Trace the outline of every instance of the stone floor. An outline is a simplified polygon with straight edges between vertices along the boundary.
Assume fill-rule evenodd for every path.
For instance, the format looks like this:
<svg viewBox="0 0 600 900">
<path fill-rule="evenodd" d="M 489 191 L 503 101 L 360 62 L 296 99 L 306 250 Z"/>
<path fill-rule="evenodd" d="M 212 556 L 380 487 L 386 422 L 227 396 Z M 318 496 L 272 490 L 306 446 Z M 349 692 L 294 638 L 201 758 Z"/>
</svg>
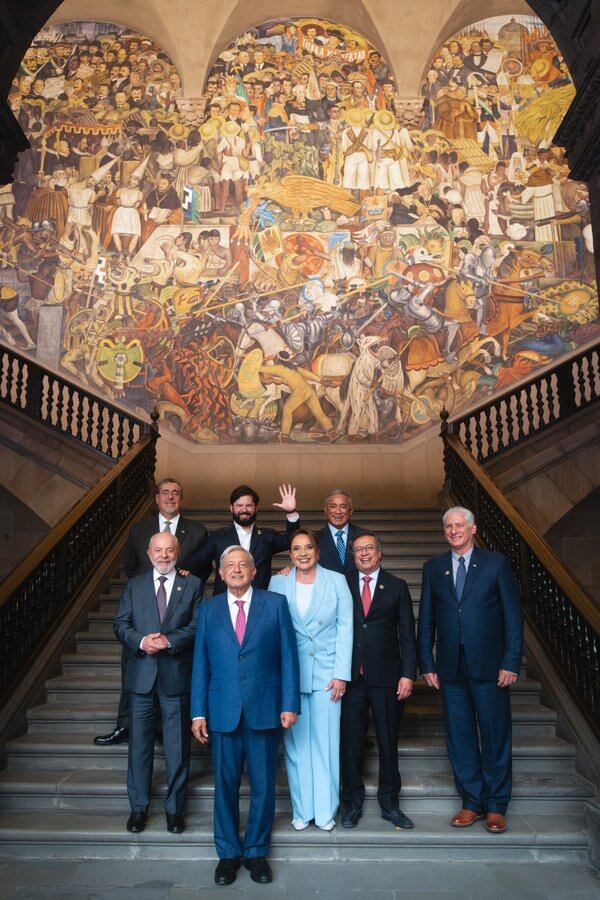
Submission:
<svg viewBox="0 0 600 900">
<path fill-rule="evenodd" d="M 213 882 L 214 865 L 210 863 L 143 861 L 81 861 L 34 860 L 0 863 L 0 898 L 8 900 L 141 900 L 195 900 L 202 897 L 262 895 L 274 898 L 305 898 L 322 896 L 328 900 L 343 900 L 352 894 L 379 900 L 395 899 L 474 900 L 493 896 L 495 900 L 598 900 L 600 896 L 600 881 L 592 870 L 582 865 L 525 863 L 509 865 L 498 863 L 433 863 L 425 865 L 416 863 L 304 862 L 277 863 L 274 867 L 275 880 L 272 885 L 263 887 L 252 883 L 246 870 L 241 870 L 235 884 L 228 888 L 216 887 Z"/>
</svg>

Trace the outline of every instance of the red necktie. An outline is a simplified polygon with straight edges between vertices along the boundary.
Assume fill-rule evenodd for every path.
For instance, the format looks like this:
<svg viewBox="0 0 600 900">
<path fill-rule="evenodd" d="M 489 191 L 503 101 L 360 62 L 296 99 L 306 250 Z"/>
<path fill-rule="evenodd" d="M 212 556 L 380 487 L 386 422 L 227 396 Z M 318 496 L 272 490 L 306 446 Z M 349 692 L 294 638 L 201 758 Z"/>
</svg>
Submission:
<svg viewBox="0 0 600 900">
<path fill-rule="evenodd" d="M 363 587 L 361 597 L 362 604 L 365 617 L 368 615 L 372 601 L 371 591 L 369 586 L 371 581 L 371 577 L 366 574 L 363 578 Z"/>
<path fill-rule="evenodd" d="M 241 645 L 243 641 L 246 628 L 246 615 L 244 609 L 245 600 L 236 600 L 235 603 L 238 607 L 238 611 L 236 619 L 235 631 L 238 642 Z"/>
</svg>

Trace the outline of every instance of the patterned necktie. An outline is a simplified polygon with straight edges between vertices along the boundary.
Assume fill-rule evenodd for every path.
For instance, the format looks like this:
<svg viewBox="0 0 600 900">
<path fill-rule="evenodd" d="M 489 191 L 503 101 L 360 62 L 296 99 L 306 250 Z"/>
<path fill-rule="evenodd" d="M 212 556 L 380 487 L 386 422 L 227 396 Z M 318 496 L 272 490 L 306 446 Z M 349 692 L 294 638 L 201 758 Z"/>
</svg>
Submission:
<svg viewBox="0 0 600 900">
<path fill-rule="evenodd" d="M 363 578 L 363 587 L 361 597 L 362 605 L 365 617 L 368 615 L 371 605 L 372 601 L 372 597 L 370 587 L 371 577 L 366 574 Z"/>
<path fill-rule="evenodd" d="M 170 528 L 171 523 L 167 520 L 166 520 L 163 528 L 163 532 L 169 533 L 173 533 L 171 531 L 171 526 Z"/>
<path fill-rule="evenodd" d="M 160 583 L 156 595 L 159 619 L 161 624 L 165 615 L 167 607 L 167 597 L 165 585 L 167 577 L 161 574 L 158 579 Z"/>
<path fill-rule="evenodd" d="M 241 646 L 244 638 L 246 627 L 246 615 L 244 609 L 245 600 L 236 600 L 235 603 L 238 607 L 238 611 L 236 619 L 235 632 L 238 642 Z"/>
<path fill-rule="evenodd" d="M 336 546 L 339 557 L 342 564 L 344 563 L 345 559 L 345 550 L 344 533 L 341 529 L 336 532 Z"/>
<path fill-rule="evenodd" d="M 465 560 L 463 556 L 459 556 L 458 561 L 458 566 L 456 575 L 455 586 L 457 597 L 460 603 L 462 596 L 466 579 L 466 571 Z"/>
</svg>

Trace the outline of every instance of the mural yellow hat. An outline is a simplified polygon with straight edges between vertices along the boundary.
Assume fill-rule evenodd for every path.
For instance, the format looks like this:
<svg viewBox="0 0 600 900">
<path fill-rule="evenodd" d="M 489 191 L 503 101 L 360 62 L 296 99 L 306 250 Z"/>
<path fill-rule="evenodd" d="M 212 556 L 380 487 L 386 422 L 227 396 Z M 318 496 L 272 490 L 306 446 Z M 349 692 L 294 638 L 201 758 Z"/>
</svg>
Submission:
<svg viewBox="0 0 600 900">
<path fill-rule="evenodd" d="M 240 133 L 241 129 L 240 125 L 236 122 L 232 120 L 227 121 L 223 127 L 223 133 L 229 136 L 236 136 Z"/>
<path fill-rule="evenodd" d="M 215 137 L 224 123 L 224 119 L 218 116 L 208 120 L 200 126 L 200 134 L 203 140 L 207 141 Z"/>
<path fill-rule="evenodd" d="M 189 128 L 181 123 L 175 123 L 169 130 L 169 135 L 172 139 L 177 140 L 185 139 L 189 133 Z"/>
<path fill-rule="evenodd" d="M 373 117 L 373 124 L 382 131 L 393 131 L 397 124 L 396 116 L 390 110 L 378 110 Z"/>
<path fill-rule="evenodd" d="M 345 110 L 344 114 L 345 118 L 349 125 L 356 127 L 360 127 L 364 126 L 369 109 L 363 108 L 352 108 Z"/>
</svg>

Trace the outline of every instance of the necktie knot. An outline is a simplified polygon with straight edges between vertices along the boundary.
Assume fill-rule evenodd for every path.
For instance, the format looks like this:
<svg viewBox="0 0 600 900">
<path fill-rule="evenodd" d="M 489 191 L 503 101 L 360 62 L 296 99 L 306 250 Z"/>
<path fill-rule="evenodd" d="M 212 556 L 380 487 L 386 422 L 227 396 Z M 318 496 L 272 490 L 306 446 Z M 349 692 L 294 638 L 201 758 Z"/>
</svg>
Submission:
<svg viewBox="0 0 600 900">
<path fill-rule="evenodd" d="M 160 575 L 158 579 L 163 585 L 166 582 L 167 578 L 167 576 L 165 575 Z"/>
<path fill-rule="evenodd" d="M 165 523 L 163 528 L 163 532 L 170 533 L 171 533 L 171 524 L 169 520 L 165 520 Z"/>
<path fill-rule="evenodd" d="M 372 580 L 370 576 L 366 575 L 364 577 L 363 575 L 363 580 L 367 585 L 370 584 L 371 580 Z"/>
<path fill-rule="evenodd" d="M 245 602 L 244 600 L 236 600 L 235 603 L 238 607 L 239 610 L 242 610 Z"/>
</svg>

